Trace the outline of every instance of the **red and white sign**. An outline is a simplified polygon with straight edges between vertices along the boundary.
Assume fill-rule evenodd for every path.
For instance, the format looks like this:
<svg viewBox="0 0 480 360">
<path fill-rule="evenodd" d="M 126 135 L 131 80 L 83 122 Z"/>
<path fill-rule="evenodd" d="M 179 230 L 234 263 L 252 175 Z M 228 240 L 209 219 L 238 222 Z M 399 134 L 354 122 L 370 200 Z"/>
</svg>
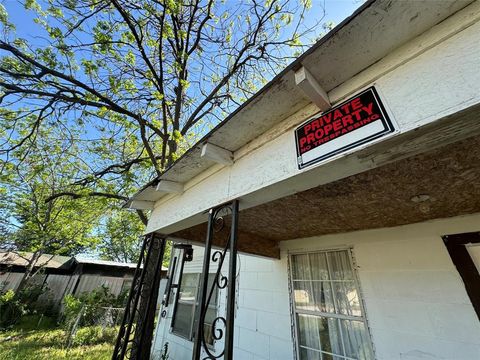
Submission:
<svg viewBox="0 0 480 360">
<path fill-rule="evenodd" d="M 382 137 L 395 131 L 394 127 L 388 116 L 375 88 L 371 87 L 352 98 L 326 112 L 311 118 L 295 130 L 298 164 L 300 169 L 329 158 L 356 147 Z"/>
</svg>

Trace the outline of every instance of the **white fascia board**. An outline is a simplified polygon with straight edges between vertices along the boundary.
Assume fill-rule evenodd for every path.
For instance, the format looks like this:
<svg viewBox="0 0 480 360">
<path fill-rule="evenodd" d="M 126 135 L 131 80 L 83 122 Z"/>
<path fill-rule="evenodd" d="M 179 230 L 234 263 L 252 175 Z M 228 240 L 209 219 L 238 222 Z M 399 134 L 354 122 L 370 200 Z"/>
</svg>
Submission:
<svg viewBox="0 0 480 360">
<path fill-rule="evenodd" d="M 322 88 L 318 82 L 308 70 L 305 66 L 303 66 L 295 72 L 295 83 L 321 111 L 325 111 L 331 108 L 331 104 L 327 92 Z"/>
<path fill-rule="evenodd" d="M 137 200 L 132 200 L 129 206 L 130 209 L 143 210 L 153 210 L 154 206 L 154 202 L 153 201 Z"/>
<path fill-rule="evenodd" d="M 215 162 L 221 164 L 228 166 L 233 165 L 233 153 L 230 151 L 215 145 L 207 142 L 207 143 L 203 144 L 201 152 L 201 157 Z"/>
<path fill-rule="evenodd" d="M 174 193 L 178 194 L 183 193 L 184 189 L 184 185 L 182 183 L 166 180 L 160 180 L 156 188 L 156 191 L 170 193 Z"/>
</svg>

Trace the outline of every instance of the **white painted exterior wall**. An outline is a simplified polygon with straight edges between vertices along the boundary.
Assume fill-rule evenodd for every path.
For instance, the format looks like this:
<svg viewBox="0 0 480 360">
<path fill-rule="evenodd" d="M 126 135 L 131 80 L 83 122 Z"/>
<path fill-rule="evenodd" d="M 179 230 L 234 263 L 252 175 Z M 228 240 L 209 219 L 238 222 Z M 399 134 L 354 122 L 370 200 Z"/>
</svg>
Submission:
<svg viewBox="0 0 480 360">
<path fill-rule="evenodd" d="M 287 259 L 290 252 L 351 248 L 353 253 L 376 357 L 379 360 L 416 360 L 433 359 L 456 360 L 480 360 L 480 322 L 467 295 L 464 285 L 443 243 L 441 235 L 476 231 L 480 231 L 480 214 L 465 216 L 397 227 L 331 235 L 281 242 L 281 260 L 273 260 L 244 255 L 240 255 L 240 268 L 237 316 L 235 320 L 235 360 L 255 360 L 259 359 L 280 360 L 294 359 L 294 348 L 292 339 Z M 164 341 L 168 341 L 170 346 L 170 360 L 190 360 L 193 344 L 170 333 L 169 328 L 171 317 L 160 321 L 156 330 L 154 352 L 157 360 Z M 199 272 L 200 268 L 197 263 L 186 267 L 186 271 Z M 220 312 L 224 311 L 225 294 L 221 294 L 222 304 Z M 196 249 L 196 261 L 202 261 Z"/>
<path fill-rule="evenodd" d="M 476 231 L 480 231 L 480 214 L 440 220 L 386 229 L 379 229 L 291 241 L 282 243 L 282 255 L 289 251 L 323 249 L 342 247 L 352 247 L 364 300 L 368 324 L 370 328 L 377 358 L 382 360 L 427 359 L 470 360 L 480 359 L 480 322 L 467 295 L 463 282 L 452 261 L 441 238 L 442 235 Z"/>
<path fill-rule="evenodd" d="M 237 305 L 237 314 L 235 322 L 234 355 L 236 360 L 249 359 L 267 359 L 284 360 L 292 359 L 294 354 L 290 320 L 290 310 L 288 290 L 287 261 L 286 257 L 279 260 L 266 259 L 247 255 L 239 255 L 238 267 L 239 269 Z M 153 350 L 153 359 L 159 359 L 165 342 L 169 342 L 171 360 L 191 359 L 193 347 L 193 343 L 170 332 L 170 327 L 173 311 L 173 305 L 169 305 L 167 318 L 160 320 L 155 332 Z M 203 248 L 194 246 L 194 261 L 185 264 L 184 273 L 198 273 L 202 271 L 203 253 Z M 226 305 L 226 289 L 220 292 L 219 315 L 225 313 Z M 216 268 L 212 262 L 210 271 L 214 272 Z M 216 348 L 222 348 L 224 343 L 219 343 Z M 224 269 L 228 268 L 227 260 L 224 264 Z"/>
<path fill-rule="evenodd" d="M 331 91 L 329 95 L 333 105 L 374 84 L 390 116 L 398 125 L 399 133 L 405 133 L 480 103 L 480 43 L 478 39 L 480 32 L 480 0 L 470 5 L 399 48 Z M 242 199 L 242 208 L 249 207 L 367 170 L 385 164 L 382 158 L 371 157 L 364 159 L 345 153 L 335 158 L 303 170 L 297 169 L 297 164 L 293 129 L 319 110 L 311 104 L 288 118 L 279 120 L 278 125 L 234 153 L 234 164 L 230 166 L 216 165 L 184 184 L 185 191 L 181 194 L 165 196 L 156 202 L 146 232 L 159 231 L 169 234 L 188 224 L 204 221 L 199 215 L 213 206 L 238 198 Z"/>
<path fill-rule="evenodd" d="M 469 254 L 479 273 L 480 273 L 480 244 L 469 244 L 465 246 L 467 246 L 467 250 Z"/>
</svg>

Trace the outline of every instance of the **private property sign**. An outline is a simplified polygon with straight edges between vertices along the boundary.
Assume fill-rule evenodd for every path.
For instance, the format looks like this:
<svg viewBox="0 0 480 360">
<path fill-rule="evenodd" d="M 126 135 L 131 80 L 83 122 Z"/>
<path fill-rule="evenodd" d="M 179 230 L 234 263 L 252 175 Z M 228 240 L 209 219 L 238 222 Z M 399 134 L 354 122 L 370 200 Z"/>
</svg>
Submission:
<svg viewBox="0 0 480 360">
<path fill-rule="evenodd" d="M 317 115 L 298 127 L 295 131 L 298 165 L 300 169 L 329 158 L 351 149 L 379 138 L 395 131 L 395 129 L 384 108 L 374 87 L 370 87 L 352 98 L 324 113 Z"/>
</svg>

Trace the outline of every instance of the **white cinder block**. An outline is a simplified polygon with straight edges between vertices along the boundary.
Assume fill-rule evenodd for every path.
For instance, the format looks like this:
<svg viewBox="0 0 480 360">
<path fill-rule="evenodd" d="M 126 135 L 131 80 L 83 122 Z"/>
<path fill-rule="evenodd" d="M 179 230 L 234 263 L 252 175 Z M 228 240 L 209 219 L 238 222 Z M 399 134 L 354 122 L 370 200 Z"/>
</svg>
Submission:
<svg viewBox="0 0 480 360">
<path fill-rule="evenodd" d="M 247 272 L 268 272 L 272 271 L 272 265 L 275 260 L 266 259 L 253 256 L 244 256 L 242 264 L 244 266 L 244 270 Z"/>
<path fill-rule="evenodd" d="M 267 358 L 256 355 L 254 355 L 254 360 L 270 360 Z"/>
<path fill-rule="evenodd" d="M 445 340 L 441 340 L 426 336 L 420 336 L 416 334 L 399 332 L 391 330 L 389 332 L 383 331 L 375 333 L 376 345 L 376 356 L 378 360 L 423 360 L 427 359 L 456 360 L 473 360 L 480 359 L 480 346 L 478 345 L 460 342 L 456 342 Z"/>
<path fill-rule="evenodd" d="M 249 351 L 260 357 L 264 357 L 268 358 L 269 354 L 269 336 L 256 331 L 240 328 L 239 335 L 239 345 L 238 345 L 240 349 Z"/>
<path fill-rule="evenodd" d="M 254 360 L 254 354 L 252 354 L 252 353 L 239 348 L 234 348 L 234 359 L 243 360 Z"/>
<path fill-rule="evenodd" d="M 290 301 L 288 291 L 288 273 L 286 257 L 289 246 L 298 250 L 298 244 L 308 251 L 343 247 L 350 243 L 358 268 L 358 275 L 366 309 L 367 319 L 374 343 L 377 360 L 420 360 L 431 359 L 454 360 L 480 360 L 480 323 L 467 296 L 463 282 L 445 250 L 437 232 L 441 229 L 442 233 L 459 233 L 458 228 L 474 231 L 480 217 L 472 217 L 471 224 L 463 218 L 455 218 L 438 221 L 428 226 L 424 223 L 394 228 L 297 240 L 283 243 L 282 260 L 271 260 L 243 255 L 239 281 L 243 284 L 238 291 L 234 342 L 235 360 L 249 359 L 293 360 L 294 347 L 291 332 Z M 156 348 L 169 341 L 172 360 L 190 360 L 193 343 L 169 332 L 170 318 L 161 320 L 157 329 Z M 218 314 L 224 314 L 225 290 L 221 294 L 222 304 Z M 218 342 L 218 350 L 223 345 Z"/>
<path fill-rule="evenodd" d="M 458 274 L 448 271 L 410 271 L 406 269 L 402 271 L 382 271 L 370 272 L 360 271 L 359 273 L 364 293 L 365 299 L 373 298 L 414 300 L 428 302 L 437 302 L 456 303 L 463 304 L 470 303 L 464 287 Z"/>
<path fill-rule="evenodd" d="M 288 277 L 284 266 L 284 269 L 279 269 L 276 265 L 273 272 L 262 272 L 258 273 L 258 284 L 257 286 L 266 290 L 279 291 L 284 291 L 282 292 L 288 291 Z"/>
<path fill-rule="evenodd" d="M 271 311 L 272 305 L 273 295 L 272 297 L 272 292 L 268 291 L 258 290 L 243 290 L 244 301 L 244 305 L 246 308 L 267 311 Z"/>
<path fill-rule="evenodd" d="M 368 308 L 369 326 L 379 332 L 387 332 L 394 328 L 397 331 L 404 332 L 426 336 L 430 336 L 434 330 L 429 315 L 428 309 L 430 305 L 429 303 L 416 301 L 394 300 L 372 299 L 368 303 Z"/>
<path fill-rule="evenodd" d="M 285 291 L 281 292 L 277 291 L 273 291 L 272 294 L 272 301 L 270 309 L 270 311 L 275 312 L 279 314 L 289 314 L 290 308 L 289 292 Z"/>
<path fill-rule="evenodd" d="M 257 327 L 258 331 L 282 339 L 287 342 L 291 341 L 291 318 L 289 314 L 283 315 L 277 313 L 263 312 L 258 312 L 257 323 Z"/>
<path fill-rule="evenodd" d="M 294 352 L 293 343 L 290 341 L 288 341 L 274 337 L 270 337 L 270 355 L 269 360 L 292 360 Z"/>
<path fill-rule="evenodd" d="M 258 330 L 257 327 L 257 310 L 247 309 L 248 308 L 239 307 L 236 313 L 235 324 L 239 327 L 251 330 Z"/>
<path fill-rule="evenodd" d="M 431 322 L 434 336 L 444 340 L 463 342 L 480 345 L 480 326 L 474 327 L 468 325 L 479 322 L 477 316 L 471 305 L 437 303 L 433 303 L 429 305 L 427 312 Z"/>
<path fill-rule="evenodd" d="M 381 242 L 362 243 L 362 245 L 355 248 L 355 256 L 357 263 L 363 271 L 375 271 L 379 269 L 383 271 L 414 270 L 444 270 L 449 271 L 454 269 L 449 261 L 449 256 L 441 238 L 438 236 L 413 237 L 407 234 L 403 241 L 393 241 L 386 238 Z M 376 256 L 380 251 L 383 256 Z"/>
<path fill-rule="evenodd" d="M 260 290 L 261 288 L 260 284 L 258 280 L 258 275 L 260 275 L 256 272 L 241 272 L 239 276 L 238 275 L 239 286 L 240 290 L 245 289 Z"/>
</svg>

